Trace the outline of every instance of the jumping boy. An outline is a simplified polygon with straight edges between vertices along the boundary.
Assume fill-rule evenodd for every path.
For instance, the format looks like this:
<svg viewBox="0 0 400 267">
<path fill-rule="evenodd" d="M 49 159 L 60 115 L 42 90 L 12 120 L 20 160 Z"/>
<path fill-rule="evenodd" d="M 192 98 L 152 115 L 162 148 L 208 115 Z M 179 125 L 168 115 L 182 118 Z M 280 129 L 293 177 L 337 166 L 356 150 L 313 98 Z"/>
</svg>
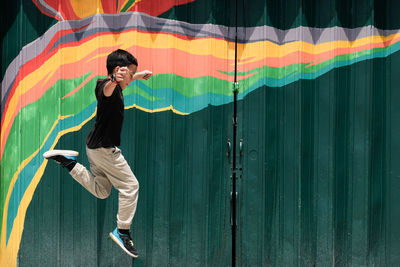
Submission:
<svg viewBox="0 0 400 267">
<path fill-rule="evenodd" d="M 108 55 L 107 62 L 108 77 L 103 80 L 98 80 L 95 92 L 97 100 L 97 112 L 95 124 L 86 140 L 86 151 L 90 166 L 90 171 L 77 162 L 78 152 L 69 150 L 49 150 L 43 156 L 47 159 L 52 159 L 68 170 L 71 176 L 96 197 L 103 199 L 109 196 L 113 185 L 119 192 L 119 199 L 117 219 L 117 227 L 110 233 L 110 237 L 130 256 L 137 258 L 138 254 L 133 244 L 130 234 L 130 228 L 136 209 L 138 198 L 139 183 L 118 147 L 120 143 L 120 137 L 124 116 L 124 100 L 122 91 L 134 80 L 139 79 L 148 80 L 153 73 L 147 70 L 136 73 L 138 64 L 137 59 L 127 51 L 119 49 Z"/>
</svg>

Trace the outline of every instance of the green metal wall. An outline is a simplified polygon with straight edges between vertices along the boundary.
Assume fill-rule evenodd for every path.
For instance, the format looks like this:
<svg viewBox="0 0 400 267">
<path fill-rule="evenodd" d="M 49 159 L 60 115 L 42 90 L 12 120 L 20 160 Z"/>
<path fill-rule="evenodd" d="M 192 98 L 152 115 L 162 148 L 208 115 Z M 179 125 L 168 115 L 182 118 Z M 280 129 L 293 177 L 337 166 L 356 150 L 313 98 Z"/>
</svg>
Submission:
<svg viewBox="0 0 400 267">
<path fill-rule="evenodd" d="M 240 202 L 240 260 L 243 266 L 398 266 L 400 262 L 399 248 L 400 232 L 397 224 L 400 219 L 399 196 L 399 159 L 397 152 L 399 145 L 400 121 L 398 104 L 400 100 L 399 88 L 395 85 L 399 80 L 399 71 L 392 66 L 399 64 L 400 56 L 396 54 L 389 58 L 367 61 L 333 71 L 315 80 L 298 82 L 282 88 L 270 88 L 259 93 L 251 94 L 242 102 L 242 135 L 244 139 L 243 176 L 240 180 L 239 198 Z"/>
<path fill-rule="evenodd" d="M 278 85 L 269 84 L 274 69 L 260 69 L 244 64 L 239 67 L 242 77 L 248 72 L 266 72 L 258 86 L 253 86 L 251 78 L 240 80 L 239 123 L 238 139 L 243 139 L 243 149 L 238 152 L 239 173 L 238 184 L 238 266 L 400 266 L 400 178 L 400 70 L 400 52 L 395 49 L 383 55 L 368 55 L 362 60 L 340 62 L 340 56 L 333 57 L 332 69 L 311 77 L 303 73 L 299 79 L 280 75 Z M 140 183 L 139 203 L 132 227 L 134 240 L 141 257 L 135 261 L 121 252 L 107 235 L 115 226 L 118 197 L 115 189 L 107 200 L 98 200 L 88 193 L 62 169 L 51 162 L 47 165 L 26 211 L 25 220 L 17 225 L 23 230 L 17 257 L 17 266 L 230 266 L 231 258 L 230 201 L 232 155 L 227 156 L 227 139 L 232 140 L 232 102 L 214 104 L 222 96 L 212 94 L 219 90 L 226 90 L 231 98 L 231 84 L 205 77 L 202 82 L 209 95 L 206 107 L 196 109 L 183 116 L 170 111 L 152 113 L 133 108 L 126 110 L 122 136 L 122 152 L 130 164 Z M 302 1 L 296 0 L 274 1 L 239 1 L 239 32 L 245 41 L 258 26 L 271 26 L 277 32 L 304 26 L 313 29 L 375 27 L 383 31 L 375 33 L 385 46 L 386 37 L 399 32 L 400 19 L 396 12 L 400 7 L 396 1 Z M 9 65 L 24 46 L 43 35 L 49 27 L 59 22 L 40 13 L 31 1 L 17 1 L 18 5 L 9 1 L 6 10 L 15 10 L 14 16 L 8 15 L 2 42 L 2 81 Z M 229 26 L 232 31 L 234 10 L 231 1 L 199 0 L 169 9 L 157 17 L 195 24 Z M 73 149 L 80 152 L 80 162 L 88 166 L 84 141 L 94 122 L 92 118 L 79 130 L 62 135 L 54 149 Z M 7 168 L 2 157 L 0 186 L 3 197 L 7 194 L 6 178 Z M 22 160 L 23 148 L 15 146 L 14 161 Z M 16 125 L 16 132 L 37 131 L 25 127 Z M 178 88 L 179 78 L 167 78 Z M 7 95 L 2 91 L 2 113 Z M 261 40 L 269 40 L 267 30 Z M 170 64 L 177 64 L 178 58 L 172 58 Z M 356 36 L 347 36 L 349 40 L 358 40 Z M 366 51 L 354 51 L 354 57 Z M 307 37 L 299 34 L 298 41 Z M 398 40 L 388 41 L 397 46 Z M 278 69 L 280 74 L 290 70 Z M 171 105 L 180 101 L 173 98 Z M 181 83 L 190 84 L 189 78 Z"/>
</svg>

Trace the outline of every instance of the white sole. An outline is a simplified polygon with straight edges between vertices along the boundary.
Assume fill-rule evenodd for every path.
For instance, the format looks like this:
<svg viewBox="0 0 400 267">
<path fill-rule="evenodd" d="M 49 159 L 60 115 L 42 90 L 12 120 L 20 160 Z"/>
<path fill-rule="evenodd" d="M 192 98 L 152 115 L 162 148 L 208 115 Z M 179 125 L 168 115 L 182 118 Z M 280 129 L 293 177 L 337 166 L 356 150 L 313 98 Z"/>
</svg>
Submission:
<svg viewBox="0 0 400 267">
<path fill-rule="evenodd" d="M 113 241 L 119 245 L 128 255 L 134 258 L 138 258 L 138 256 L 136 256 L 129 252 L 119 240 L 111 233 L 109 233 L 109 235 Z"/>
<path fill-rule="evenodd" d="M 50 150 L 46 152 L 43 155 L 44 158 L 49 158 L 53 156 L 61 155 L 66 156 L 78 156 L 79 154 L 79 152 L 71 150 Z"/>
</svg>

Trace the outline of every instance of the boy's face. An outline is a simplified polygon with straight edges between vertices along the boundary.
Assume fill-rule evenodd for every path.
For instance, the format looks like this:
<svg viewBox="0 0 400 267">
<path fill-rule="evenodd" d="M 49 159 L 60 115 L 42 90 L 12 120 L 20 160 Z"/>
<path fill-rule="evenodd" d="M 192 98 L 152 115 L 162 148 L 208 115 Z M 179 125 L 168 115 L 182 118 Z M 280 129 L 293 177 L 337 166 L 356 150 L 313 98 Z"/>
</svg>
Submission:
<svg viewBox="0 0 400 267">
<path fill-rule="evenodd" d="M 129 83 L 133 81 L 133 77 L 137 70 L 137 66 L 133 64 L 132 64 L 128 66 L 128 75 L 129 73 L 128 77 L 130 78 Z"/>
</svg>

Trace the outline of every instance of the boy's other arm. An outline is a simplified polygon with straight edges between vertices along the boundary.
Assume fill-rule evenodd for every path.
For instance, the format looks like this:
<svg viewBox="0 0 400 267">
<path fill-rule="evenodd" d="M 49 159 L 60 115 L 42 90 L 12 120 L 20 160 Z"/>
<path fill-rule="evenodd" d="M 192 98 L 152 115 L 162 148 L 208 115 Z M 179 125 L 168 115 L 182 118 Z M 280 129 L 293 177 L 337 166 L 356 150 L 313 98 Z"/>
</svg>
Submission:
<svg viewBox="0 0 400 267">
<path fill-rule="evenodd" d="M 103 92 L 106 97 L 107 97 L 111 96 L 115 88 L 119 82 L 123 81 L 125 77 L 127 74 L 127 68 L 125 67 L 119 68 L 121 67 L 116 67 L 116 72 L 114 73 L 115 77 L 115 81 L 114 82 L 108 81 L 105 85 L 103 89 Z"/>
<path fill-rule="evenodd" d="M 109 81 L 105 84 L 105 85 L 103 89 L 103 92 L 106 97 L 107 97 L 111 96 L 117 84 L 117 83 Z"/>
</svg>

